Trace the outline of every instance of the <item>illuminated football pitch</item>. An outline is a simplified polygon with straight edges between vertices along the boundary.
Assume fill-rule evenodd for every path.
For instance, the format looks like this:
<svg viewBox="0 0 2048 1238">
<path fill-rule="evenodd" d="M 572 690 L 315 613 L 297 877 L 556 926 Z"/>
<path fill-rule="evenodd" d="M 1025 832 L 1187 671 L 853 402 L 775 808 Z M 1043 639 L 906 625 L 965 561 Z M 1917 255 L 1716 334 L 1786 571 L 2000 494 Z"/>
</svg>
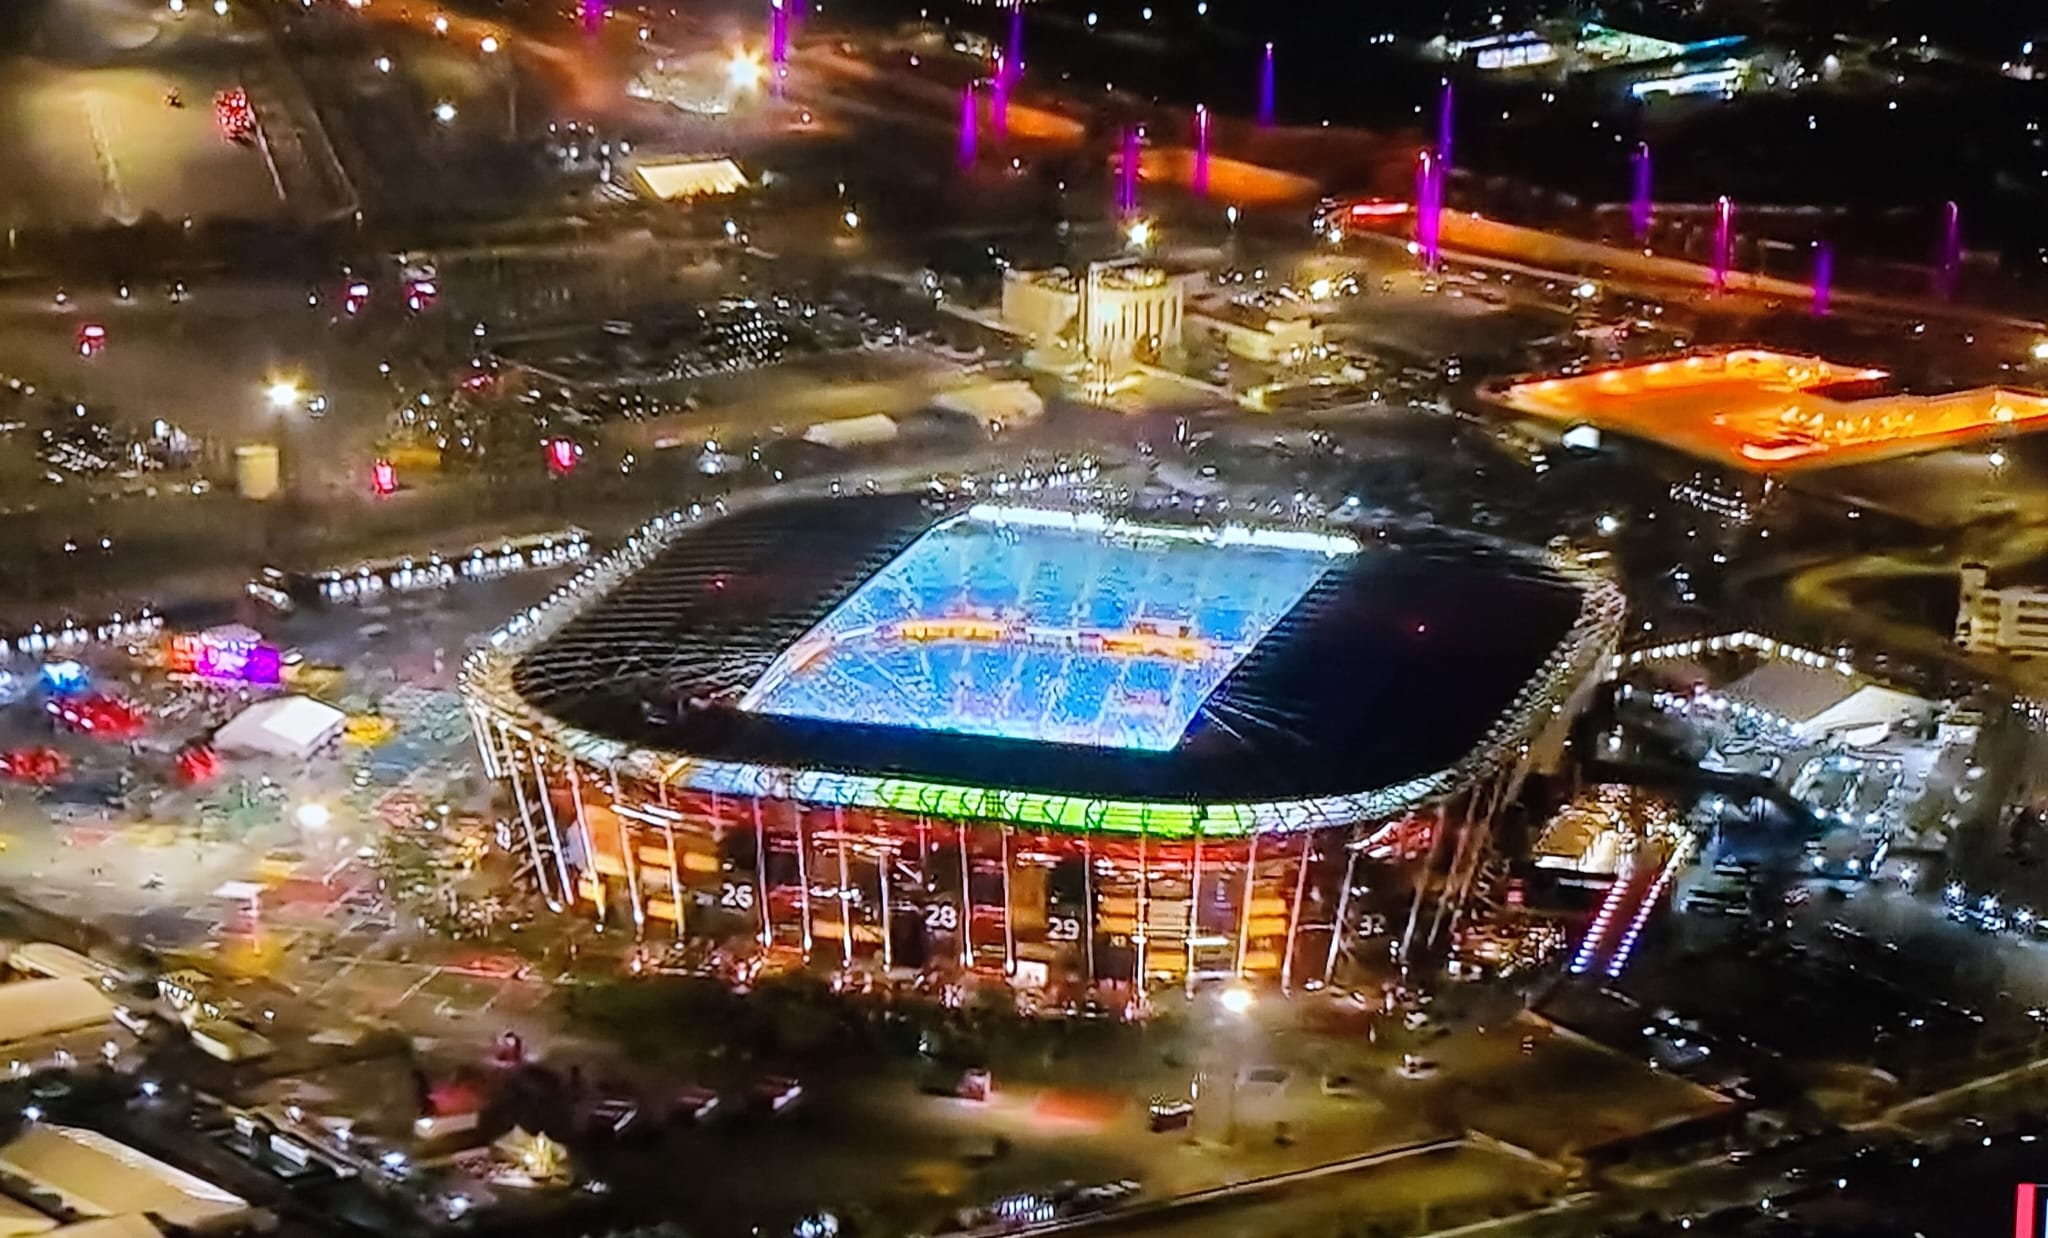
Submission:
<svg viewBox="0 0 2048 1238">
<path fill-rule="evenodd" d="M 1359 550 L 1347 537 L 1290 530 L 1150 525 L 1086 514 L 982 504 L 934 526 L 858 588 L 773 662 L 739 702 L 742 709 L 777 716 L 1094 747 L 1166 752 L 1180 743 L 1213 692 L 1325 575 Z"/>
</svg>

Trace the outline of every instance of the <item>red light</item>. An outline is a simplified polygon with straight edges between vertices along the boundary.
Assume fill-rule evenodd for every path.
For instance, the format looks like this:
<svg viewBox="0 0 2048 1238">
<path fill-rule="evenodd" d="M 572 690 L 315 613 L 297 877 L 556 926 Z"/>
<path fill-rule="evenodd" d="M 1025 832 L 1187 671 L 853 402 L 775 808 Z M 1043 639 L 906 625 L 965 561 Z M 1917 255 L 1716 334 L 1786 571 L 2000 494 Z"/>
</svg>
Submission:
<svg viewBox="0 0 2048 1238">
<path fill-rule="evenodd" d="M 582 455 L 582 449 L 570 440 L 558 438 L 550 440 L 547 445 L 547 455 L 549 468 L 558 475 L 565 475 L 573 469 Z"/>
<path fill-rule="evenodd" d="M 253 134 L 256 124 L 255 114 L 246 94 L 240 87 L 220 91 L 215 97 L 217 123 L 225 136 L 232 140 L 241 140 L 249 137 Z"/>
<path fill-rule="evenodd" d="M 387 496 L 395 492 L 397 485 L 395 466 L 388 460 L 379 459 L 373 464 L 372 481 L 373 492 L 379 496 Z"/>
</svg>

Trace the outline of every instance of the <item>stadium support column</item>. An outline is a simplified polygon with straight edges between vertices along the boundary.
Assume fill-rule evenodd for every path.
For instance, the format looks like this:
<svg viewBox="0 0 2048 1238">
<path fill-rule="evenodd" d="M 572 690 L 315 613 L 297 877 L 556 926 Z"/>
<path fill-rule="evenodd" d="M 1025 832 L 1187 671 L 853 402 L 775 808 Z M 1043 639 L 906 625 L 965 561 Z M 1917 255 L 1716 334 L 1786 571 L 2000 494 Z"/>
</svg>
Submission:
<svg viewBox="0 0 2048 1238">
<path fill-rule="evenodd" d="M 801 952 L 806 964 L 810 960 L 814 941 L 810 885 L 808 870 L 808 847 L 802 809 L 795 799 L 789 799 L 789 803 L 795 830 L 800 888 Z"/>
<path fill-rule="evenodd" d="M 556 871 L 565 899 L 572 904 L 580 893 L 570 882 L 564 850 L 545 780 L 544 766 L 538 748 L 530 748 L 529 753 L 536 777 L 536 782 L 543 819 L 549 833 L 554 852 Z M 599 881 L 598 917 L 601 926 L 605 917 L 602 895 L 602 885 Z M 586 861 L 594 864 L 594 857 L 586 856 Z"/>
<path fill-rule="evenodd" d="M 1468 822 L 1459 858 L 1447 873 L 1445 890 L 1432 923 L 1428 942 L 1433 948 L 1446 924 L 1454 928 L 1491 843 L 1493 822 L 1504 804 L 1514 780 L 1509 773 L 1499 773 L 1488 787 L 1484 809 Z"/>
<path fill-rule="evenodd" d="M 1083 918 L 1084 946 L 1087 976 L 1090 987 L 1094 985 L 1096 979 L 1095 956 L 1095 901 L 1094 896 L 1092 842 L 1088 834 L 1082 834 L 1081 846 L 1084 865 Z"/>
<path fill-rule="evenodd" d="M 1011 825 L 1006 821 L 1001 825 L 1000 840 L 1002 863 L 1002 878 L 1005 963 L 1004 975 L 1011 976 L 1015 975 L 1016 962 L 1010 866 L 1011 862 Z"/>
<path fill-rule="evenodd" d="M 894 840 L 892 835 L 887 853 L 878 857 L 876 863 L 880 896 L 880 919 L 883 966 L 885 973 L 893 969 L 893 913 L 890 893 L 891 871 L 895 862 Z"/>
<path fill-rule="evenodd" d="M 1192 997 L 1194 992 L 1196 963 L 1196 938 L 1199 932 L 1199 910 L 1201 901 L 1202 833 L 1198 820 L 1192 852 L 1190 888 L 1185 924 L 1184 946 L 1185 950 L 1184 989 L 1187 996 Z"/>
<path fill-rule="evenodd" d="M 629 833 L 625 818 L 614 810 L 612 815 L 618 833 L 631 901 L 636 941 L 643 936 L 646 917 L 646 887 L 641 875 L 637 844 Z M 613 793 L 613 805 L 617 803 L 617 786 L 615 774 L 612 779 Z M 579 816 L 584 812 L 579 787 L 577 791 Z M 664 831 L 672 830 L 672 824 L 664 817 Z M 681 913 L 679 900 L 676 907 L 678 919 Z"/>
<path fill-rule="evenodd" d="M 1258 854 L 1258 833 L 1249 834 L 1245 864 L 1245 874 L 1241 889 L 1238 936 L 1233 974 L 1233 979 L 1243 979 L 1248 949 L 1250 913 L 1254 890 L 1254 884 Z"/>
<path fill-rule="evenodd" d="M 969 861 L 965 825 L 956 818 L 955 827 L 959 863 L 961 904 L 959 918 L 960 959 L 963 969 L 973 969 L 972 903 Z"/>
<path fill-rule="evenodd" d="M 1314 832 L 1304 830 L 1300 837 L 1301 855 L 1297 868 L 1297 879 L 1289 912 L 1288 923 L 1280 976 L 1282 992 L 1291 992 L 1291 982 L 1302 903 L 1305 897 L 1308 869 L 1314 850 Z"/>
<path fill-rule="evenodd" d="M 1422 866 L 1416 877 L 1416 887 L 1396 959 L 1404 970 L 1409 963 L 1413 938 L 1419 922 L 1422 902 L 1427 893 L 1430 876 L 1434 869 L 1448 826 L 1447 806 L 1441 802 L 1437 806 L 1430 845 L 1425 853 Z"/>
<path fill-rule="evenodd" d="M 1441 932 L 1446 910 L 1452 901 L 1459 876 L 1464 870 L 1475 844 L 1474 837 L 1479 831 L 1478 819 L 1483 813 L 1476 811 L 1482 799 L 1490 797 L 1491 783 L 1484 789 L 1475 787 L 1467 798 L 1467 810 L 1458 830 L 1457 842 L 1446 865 L 1443 889 L 1433 910 L 1425 945 L 1433 948 Z"/>
<path fill-rule="evenodd" d="M 531 810 L 525 793 L 517 752 L 502 722 L 496 728 L 505 751 L 503 769 L 511 781 L 518 810 L 534 867 L 536 881 L 545 900 L 553 911 L 560 912 L 565 904 L 550 890 L 546 865 L 538 847 L 537 834 L 533 825 Z"/>
<path fill-rule="evenodd" d="M 673 936 L 678 941 L 683 940 L 685 929 L 684 895 L 674 833 L 674 820 L 664 815 L 663 824 L 667 856 L 670 867 L 669 889 L 673 910 Z M 662 808 L 667 809 L 667 770 L 656 784 Z M 616 767 L 611 768 L 613 802 L 618 803 L 619 789 Z M 715 791 L 712 800 L 714 839 L 717 833 L 719 816 Z"/>
<path fill-rule="evenodd" d="M 637 862 L 623 817 L 614 812 L 613 817 L 621 853 L 621 862 L 626 874 L 635 940 L 640 938 L 644 929 L 645 909 L 637 874 Z M 580 773 L 574 762 L 569 765 L 572 797 L 585 850 L 590 859 L 592 870 L 596 873 L 596 856 L 593 833 L 589 825 L 580 786 Z M 604 899 L 605 889 L 600 879 L 600 899 Z"/>
<path fill-rule="evenodd" d="M 472 728 L 478 747 L 484 773 L 487 779 L 494 780 L 502 776 L 502 768 L 495 746 L 490 739 L 490 725 L 483 710 L 473 706 L 469 711 Z"/>
<path fill-rule="evenodd" d="M 841 913 L 842 943 L 842 968 L 850 969 L 853 959 L 850 876 L 842 806 L 835 804 L 833 810 L 837 854 L 838 884 L 837 894 Z"/>
<path fill-rule="evenodd" d="M 1148 823 L 1141 819 L 1138 844 L 1138 874 L 1135 975 L 1136 994 L 1142 1007 L 1145 998 L 1149 941 L 1149 876 L 1147 854 Z"/>
<path fill-rule="evenodd" d="M 1344 932 L 1349 902 L 1355 877 L 1355 868 L 1360 849 L 1360 839 L 1354 837 L 1345 841 L 1347 856 L 1342 885 L 1333 921 L 1323 977 L 1325 985 L 1333 982 L 1335 964 L 1337 960 Z M 1354 826 L 1353 835 L 1359 831 Z"/>
<path fill-rule="evenodd" d="M 757 922 L 761 945 L 765 951 L 773 946 L 771 909 L 768 881 L 768 854 L 761 812 L 761 801 L 758 795 L 750 796 L 751 812 L 756 839 L 756 851 L 755 860 L 758 897 Z"/>
</svg>

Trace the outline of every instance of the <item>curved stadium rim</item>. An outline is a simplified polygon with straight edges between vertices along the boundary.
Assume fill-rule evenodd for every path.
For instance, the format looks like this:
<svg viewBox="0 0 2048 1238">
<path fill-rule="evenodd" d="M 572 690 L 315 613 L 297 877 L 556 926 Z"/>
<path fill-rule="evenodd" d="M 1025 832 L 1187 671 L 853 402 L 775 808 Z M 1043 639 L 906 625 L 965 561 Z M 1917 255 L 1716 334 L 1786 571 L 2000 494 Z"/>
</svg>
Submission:
<svg viewBox="0 0 2048 1238">
<path fill-rule="evenodd" d="M 544 602 L 511 620 L 465 660 L 460 679 L 489 775 L 499 777 L 494 729 L 583 765 L 629 778 L 707 793 L 770 798 L 1035 829 L 1169 838 L 1221 838 L 1334 827 L 1388 818 L 1448 798 L 1518 760 L 1586 676 L 1596 672 L 1619 639 L 1626 601 L 1615 583 L 1563 551 L 1527 546 L 1461 532 L 1459 538 L 1540 565 L 1580 591 L 1580 609 L 1571 626 L 1471 750 L 1450 767 L 1378 789 L 1310 798 L 1231 803 L 1093 798 L 881 775 L 722 760 L 626 743 L 566 724 L 528 703 L 512 686 L 512 669 L 518 659 L 647 564 L 679 537 L 737 509 L 840 492 L 819 485 L 787 488 L 655 517 L 616 551 L 579 572 Z"/>
</svg>

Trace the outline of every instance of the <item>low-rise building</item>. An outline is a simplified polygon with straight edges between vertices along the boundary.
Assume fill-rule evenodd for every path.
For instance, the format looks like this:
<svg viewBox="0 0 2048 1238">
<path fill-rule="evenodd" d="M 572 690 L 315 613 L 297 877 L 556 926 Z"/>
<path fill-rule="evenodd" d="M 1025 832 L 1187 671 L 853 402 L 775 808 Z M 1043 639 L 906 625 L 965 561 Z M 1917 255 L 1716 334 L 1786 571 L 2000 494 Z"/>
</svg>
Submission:
<svg viewBox="0 0 2048 1238">
<path fill-rule="evenodd" d="M 1146 264 L 1098 263 L 1080 275 L 1064 269 L 1005 272 L 1001 310 L 1003 326 L 1026 336 L 1039 349 L 1078 349 L 1085 361 L 1118 369 L 1178 351 L 1182 345 L 1186 278 Z"/>
<path fill-rule="evenodd" d="M 2027 656 L 2048 653 L 2048 587 L 2020 585 L 2001 587 L 1991 586 L 1989 569 L 1983 564 L 1965 564 L 1960 571 L 1960 593 L 1954 641 L 1966 651 L 1982 653 L 2003 652 Z"/>
<path fill-rule="evenodd" d="M 1297 364 L 1309 359 L 1324 342 L 1323 329 L 1308 316 L 1277 316 L 1257 307 L 1230 300 L 1203 302 L 1188 315 L 1191 328 L 1209 337 L 1234 356 L 1265 365 Z"/>
</svg>

